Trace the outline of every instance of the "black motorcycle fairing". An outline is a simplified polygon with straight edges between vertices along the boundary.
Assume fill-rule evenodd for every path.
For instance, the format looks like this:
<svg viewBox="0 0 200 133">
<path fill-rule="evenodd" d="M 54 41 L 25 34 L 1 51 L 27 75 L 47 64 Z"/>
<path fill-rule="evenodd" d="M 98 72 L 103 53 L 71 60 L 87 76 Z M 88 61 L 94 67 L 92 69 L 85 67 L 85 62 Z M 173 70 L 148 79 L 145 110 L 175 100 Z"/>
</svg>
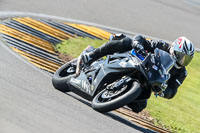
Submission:
<svg viewBox="0 0 200 133">
<path fill-rule="evenodd" d="M 140 71 L 138 70 L 141 69 L 140 63 L 141 65 L 141 61 L 137 59 L 132 57 L 131 55 L 125 54 L 118 54 L 114 55 L 110 55 L 104 60 L 100 60 L 96 61 L 89 66 L 84 68 L 83 69 L 77 77 L 71 78 L 68 84 L 73 87 L 72 91 L 74 91 L 74 88 L 79 89 L 80 93 L 86 93 L 86 95 L 87 99 L 92 99 L 92 97 L 94 97 L 96 93 L 100 91 L 102 86 L 106 83 L 109 83 L 117 79 L 120 79 L 122 76 L 130 74 L 136 71 Z M 89 96 L 90 98 L 87 97 Z"/>
<path fill-rule="evenodd" d="M 150 58 L 145 62 L 143 62 L 144 66 L 146 66 L 146 71 L 148 78 L 149 83 L 152 88 L 154 92 L 159 93 L 165 90 L 167 86 L 166 82 L 167 82 L 170 77 L 170 76 L 169 72 L 174 65 L 174 61 L 170 54 L 165 51 L 159 49 L 155 49 L 154 52 L 154 54 L 148 54 L 150 55 L 146 58 Z"/>
<path fill-rule="evenodd" d="M 90 101 L 92 101 L 92 107 L 96 110 L 101 112 L 108 111 L 115 109 L 130 103 L 137 99 L 149 98 L 153 87 L 154 92 L 159 92 L 165 90 L 166 87 L 165 84 L 169 77 L 168 73 L 171 67 L 172 67 L 173 61 L 168 53 L 161 50 L 156 49 L 154 53 L 145 54 L 144 58 L 140 58 L 139 53 L 131 54 L 127 52 L 119 54 L 119 53 L 112 55 L 108 55 L 105 60 L 101 59 L 92 63 L 90 66 L 80 65 L 80 67 L 72 65 L 73 62 L 66 63 L 63 67 L 59 68 L 54 75 L 52 83 L 56 86 L 60 85 L 60 88 L 70 88 L 70 90 Z M 79 74 L 75 73 L 74 68 L 80 68 Z M 109 88 L 112 84 L 114 87 Z M 110 96 L 106 97 L 108 93 Z"/>
</svg>

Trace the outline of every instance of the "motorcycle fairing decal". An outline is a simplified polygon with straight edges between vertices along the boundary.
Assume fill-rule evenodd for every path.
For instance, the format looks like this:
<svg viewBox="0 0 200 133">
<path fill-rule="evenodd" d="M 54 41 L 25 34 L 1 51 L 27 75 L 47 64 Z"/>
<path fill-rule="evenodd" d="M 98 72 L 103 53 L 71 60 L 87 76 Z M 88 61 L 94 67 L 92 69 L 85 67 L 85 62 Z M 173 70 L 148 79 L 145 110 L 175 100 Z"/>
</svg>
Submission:
<svg viewBox="0 0 200 133">
<path fill-rule="evenodd" d="M 159 68 L 155 65 L 153 65 L 152 68 L 157 71 L 158 69 Z"/>
<path fill-rule="evenodd" d="M 94 91 L 94 87 L 96 86 L 92 85 L 91 84 L 91 89 L 90 87 L 91 91 Z"/>
<path fill-rule="evenodd" d="M 123 61 L 122 61 L 118 64 L 122 67 L 125 68 L 127 64 L 127 62 Z"/>
<path fill-rule="evenodd" d="M 84 80 L 80 80 L 75 78 L 71 78 L 70 81 L 70 82 L 73 86 L 77 87 L 81 90 L 91 95 L 92 94 L 94 90 L 94 86 L 89 84 L 88 82 Z"/>
<path fill-rule="evenodd" d="M 80 84 L 81 82 L 82 81 L 75 78 L 71 78 L 70 81 L 72 83 L 76 84 Z"/>
<path fill-rule="evenodd" d="M 91 94 L 92 92 L 91 93 L 91 88 L 92 88 L 90 84 L 89 84 L 85 81 L 81 80 L 82 82 L 82 89 L 86 91 L 87 93 Z"/>
</svg>

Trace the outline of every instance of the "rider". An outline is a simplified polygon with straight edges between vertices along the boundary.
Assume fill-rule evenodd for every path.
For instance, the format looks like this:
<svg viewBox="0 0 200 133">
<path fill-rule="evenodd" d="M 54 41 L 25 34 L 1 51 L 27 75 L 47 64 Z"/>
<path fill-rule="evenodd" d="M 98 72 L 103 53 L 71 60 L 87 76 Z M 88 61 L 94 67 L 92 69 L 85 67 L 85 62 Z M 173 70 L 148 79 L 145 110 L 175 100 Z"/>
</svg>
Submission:
<svg viewBox="0 0 200 133">
<path fill-rule="evenodd" d="M 176 62 L 174 66 L 170 71 L 171 76 L 169 80 L 168 81 L 168 86 L 164 92 L 162 93 L 162 97 L 169 99 L 173 98 L 177 92 L 177 88 L 182 84 L 187 75 L 187 72 L 185 67 L 189 64 L 192 59 L 194 55 L 194 46 L 192 42 L 190 41 L 185 37 L 180 37 L 173 42 L 171 46 L 169 44 L 162 40 L 154 41 L 156 40 L 147 40 L 144 36 L 140 35 L 137 35 L 132 39 L 128 37 L 123 34 L 116 34 L 110 41 L 92 51 L 91 52 L 82 54 L 82 61 L 87 65 L 100 58 L 106 55 L 111 54 L 118 52 L 122 53 L 123 52 L 129 51 L 133 49 L 140 51 L 146 50 L 145 51 L 153 53 L 155 48 L 158 48 L 170 53 L 175 60 Z M 134 102 L 133 102 L 128 105 L 132 110 L 133 111 L 137 113 L 143 110 L 147 105 L 147 100 L 150 96 L 146 97 L 141 98 L 141 97 Z"/>
</svg>

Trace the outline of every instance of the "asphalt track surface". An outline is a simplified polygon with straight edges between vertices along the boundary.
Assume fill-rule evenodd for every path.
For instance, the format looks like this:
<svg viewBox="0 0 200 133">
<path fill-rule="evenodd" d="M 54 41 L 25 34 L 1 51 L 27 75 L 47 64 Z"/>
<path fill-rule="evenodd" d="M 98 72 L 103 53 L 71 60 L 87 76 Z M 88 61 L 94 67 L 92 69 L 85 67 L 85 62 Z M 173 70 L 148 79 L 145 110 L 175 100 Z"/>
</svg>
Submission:
<svg viewBox="0 0 200 133">
<path fill-rule="evenodd" d="M 79 132 L 83 133 L 94 132 L 114 132 L 118 133 L 125 132 L 148 132 L 148 131 L 133 124 L 118 116 L 114 112 L 103 114 L 101 114 L 92 110 L 88 102 L 73 96 L 73 94 L 64 94 L 53 89 L 50 76 L 40 71 L 26 62 L 20 57 L 14 54 L 6 47 L 1 42 L 0 47 L 0 128 L 0 132 L 26 132 L 35 132 L 39 133 L 50 132 Z M 55 1 L 45 0 L 0 0 L 0 11 L 19 11 L 46 14 L 81 20 L 118 28 L 148 35 L 168 40 L 174 40 L 176 37 L 184 35 L 193 41 L 196 47 L 199 47 L 200 38 L 198 37 L 200 33 L 200 3 L 196 0 L 179 0 L 175 2 L 171 0 L 166 1 L 162 0 L 142 0 L 138 1 L 128 0 L 121 1 L 109 0 L 110 1 L 104 0 L 99 1 L 95 0 L 59 0 Z"/>
<path fill-rule="evenodd" d="M 180 36 L 186 36 L 194 43 L 196 47 L 200 48 L 200 37 L 199 39 L 200 31 L 200 4 L 199 0 L 160 0 L 109 0 L 59 0 L 55 1 L 49 0 L 0 0 L 0 11 L 17 11 L 37 13 L 47 14 L 51 15 L 58 16 L 91 22 L 99 24 L 113 27 L 135 32 L 144 34 L 163 39 L 173 41 Z"/>
<path fill-rule="evenodd" d="M 36 133 L 56 133 L 60 132 L 73 133 L 97 133 L 102 132 L 108 133 L 113 132 L 120 133 L 124 132 L 128 133 L 135 132 L 151 132 L 147 130 L 137 126 L 122 118 L 115 114 L 114 112 L 102 114 L 95 111 L 90 107 L 90 103 L 76 96 L 73 96 L 73 94 L 65 94 L 58 91 L 54 89 L 52 85 L 50 76 L 34 67 L 19 56 L 14 53 L 5 46 L 1 44 L 0 49 L 1 56 L 0 57 L 0 85 L 1 83 L 0 92 L 0 133 L 13 133 L 11 132 L 20 133 L 27 133 L 31 132 Z"/>
</svg>

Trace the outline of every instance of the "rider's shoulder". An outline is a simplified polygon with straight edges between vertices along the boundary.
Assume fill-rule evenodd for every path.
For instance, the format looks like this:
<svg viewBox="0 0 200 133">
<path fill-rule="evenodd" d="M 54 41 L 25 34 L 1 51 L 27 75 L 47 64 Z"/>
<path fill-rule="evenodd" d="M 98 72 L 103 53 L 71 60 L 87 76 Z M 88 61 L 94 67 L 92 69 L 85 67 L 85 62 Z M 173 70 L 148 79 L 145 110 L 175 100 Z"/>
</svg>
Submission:
<svg viewBox="0 0 200 133">
<path fill-rule="evenodd" d="M 132 39 L 131 37 L 126 37 L 122 39 L 123 41 L 123 43 L 130 43 L 131 44 L 133 40 Z"/>
<path fill-rule="evenodd" d="M 121 40 L 127 37 L 126 35 L 122 33 L 117 33 L 119 34 L 114 34 L 112 41 L 113 40 Z"/>
</svg>

